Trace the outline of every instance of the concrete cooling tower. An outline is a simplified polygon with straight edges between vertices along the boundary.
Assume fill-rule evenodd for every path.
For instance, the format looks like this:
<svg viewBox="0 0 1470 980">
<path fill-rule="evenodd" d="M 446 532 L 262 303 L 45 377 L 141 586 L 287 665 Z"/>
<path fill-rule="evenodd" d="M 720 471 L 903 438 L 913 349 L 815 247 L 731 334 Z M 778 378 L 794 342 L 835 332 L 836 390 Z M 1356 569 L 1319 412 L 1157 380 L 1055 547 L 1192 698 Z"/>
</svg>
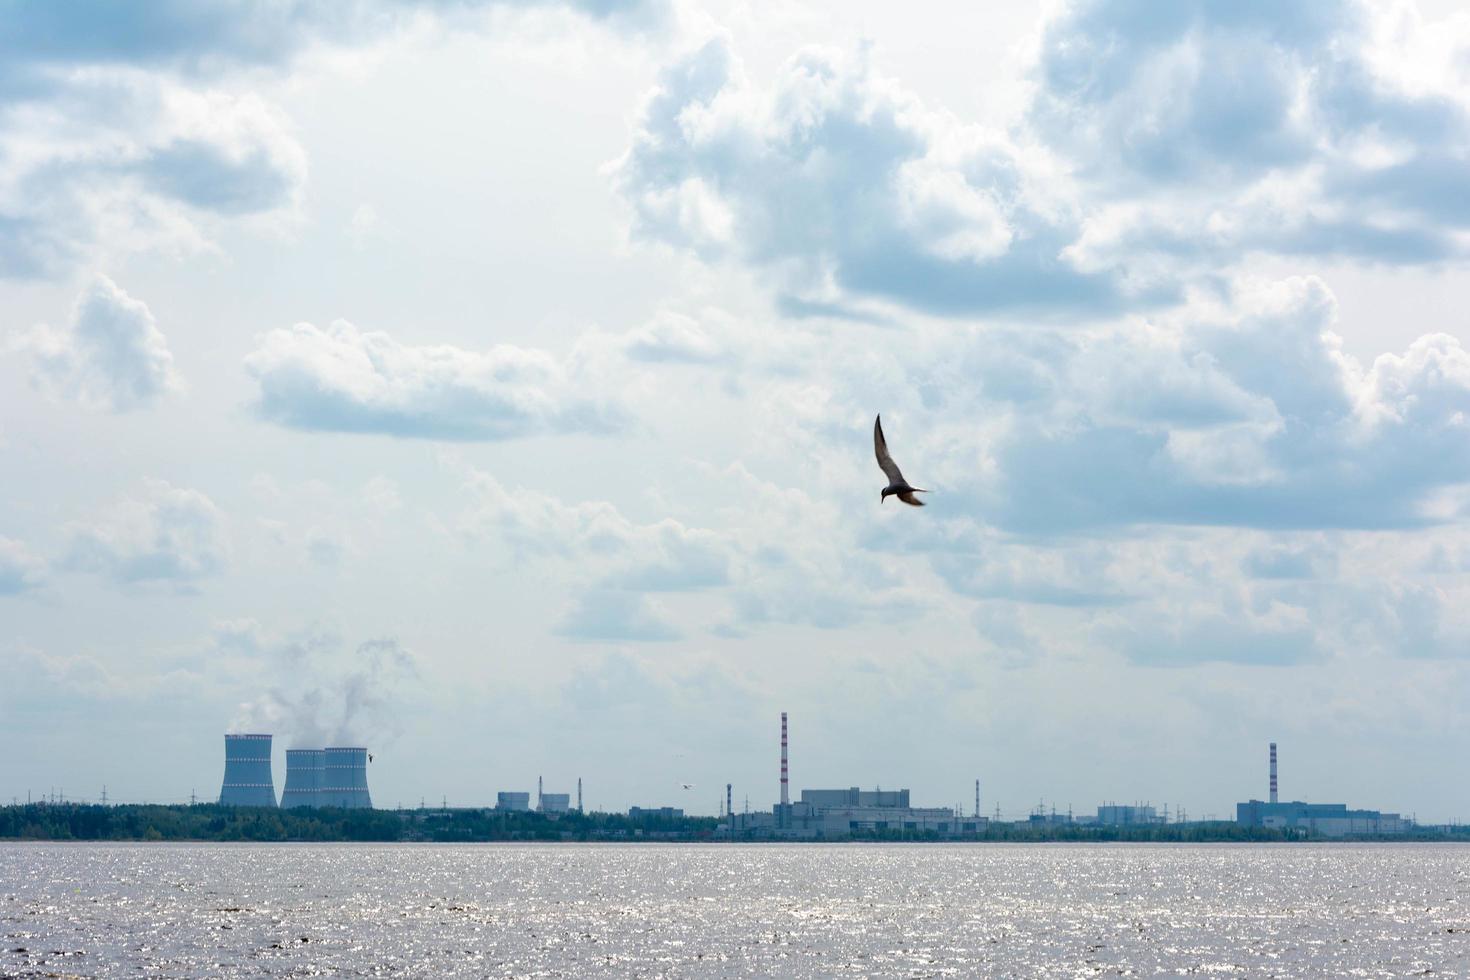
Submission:
<svg viewBox="0 0 1470 980">
<path fill-rule="evenodd" d="M 286 780 L 280 802 L 281 808 L 310 807 L 319 807 L 324 768 L 324 749 L 287 749 L 286 754 Z"/>
<path fill-rule="evenodd" d="M 273 807 L 277 806 L 272 779 L 272 736 L 268 734 L 225 734 L 225 769 L 219 802 L 223 805 Z"/>
<path fill-rule="evenodd" d="M 322 750 L 323 756 L 322 776 L 317 805 L 324 807 L 355 808 L 372 808 L 367 781 L 367 749 L 360 747 L 329 747 Z"/>
</svg>

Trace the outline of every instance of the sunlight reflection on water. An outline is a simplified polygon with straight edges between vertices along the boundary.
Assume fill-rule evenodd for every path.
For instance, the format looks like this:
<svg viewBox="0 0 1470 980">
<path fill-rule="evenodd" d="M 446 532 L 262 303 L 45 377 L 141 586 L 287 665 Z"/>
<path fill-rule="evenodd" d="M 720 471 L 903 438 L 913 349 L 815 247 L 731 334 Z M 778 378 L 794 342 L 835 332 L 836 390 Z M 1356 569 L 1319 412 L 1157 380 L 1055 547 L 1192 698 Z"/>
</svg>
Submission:
<svg viewBox="0 0 1470 980">
<path fill-rule="evenodd" d="M 1447 845 L 336 845 L 26 844 L 0 844 L 0 976 L 438 976 L 1064 977 L 1105 975 L 1323 976 L 1470 975 L 1470 847 Z"/>
</svg>

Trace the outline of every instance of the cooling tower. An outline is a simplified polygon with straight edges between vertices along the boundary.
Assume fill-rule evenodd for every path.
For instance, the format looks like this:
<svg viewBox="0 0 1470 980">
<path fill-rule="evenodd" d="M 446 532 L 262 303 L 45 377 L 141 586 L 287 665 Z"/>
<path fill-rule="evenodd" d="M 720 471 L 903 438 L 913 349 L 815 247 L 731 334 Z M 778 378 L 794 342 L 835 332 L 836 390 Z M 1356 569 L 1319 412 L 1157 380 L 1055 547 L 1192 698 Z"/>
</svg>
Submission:
<svg viewBox="0 0 1470 980">
<path fill-rule="evenodd" d="M 271 734 L 225 734 L 225 769 L 219 802 L 223 805 L 275 807 L 277 803 L 274 793 L 272 777 Z"/>
<path fill-rule="evenodd" d="M 308 807 L 318 806 L 322 784 L 324 760 L 324 751 L 320 749 L 287 749 L 286 754 L 286 780 L 280 803 L 281 808 Z"/>
<path fill-rule="evenodd" d="M 355 808 L 372 808 L 366 773 L 368 749 L 360 747 L 328 747 L 323 750 L 322 778 L 318 792 L 318 805 L 324 807 Z"/>
</svg>

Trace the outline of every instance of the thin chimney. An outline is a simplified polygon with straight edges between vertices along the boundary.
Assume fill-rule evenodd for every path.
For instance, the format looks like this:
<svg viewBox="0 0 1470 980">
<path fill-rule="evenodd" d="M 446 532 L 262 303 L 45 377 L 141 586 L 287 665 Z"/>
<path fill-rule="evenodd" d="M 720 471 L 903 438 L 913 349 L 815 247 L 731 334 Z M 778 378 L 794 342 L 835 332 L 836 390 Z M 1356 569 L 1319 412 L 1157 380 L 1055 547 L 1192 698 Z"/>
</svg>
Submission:
<svg viewBox="0 0 1470 980">
<path fill-rule="evenodd" d="M 1270 803 L 1274 804 L 1278 802 L 1278 778 L 1277 755 L 1277 745 L 1274 741 L 1269 744 L 1269 797 Z"/>
<path fill-rule="evenodd" d="M 781 747 L 780 770 L 780 802 L 783 807 L 789 806 L 788 765 L 788 728 L 787 713 L 783 711 L 781 715 Z"/>
</svg>

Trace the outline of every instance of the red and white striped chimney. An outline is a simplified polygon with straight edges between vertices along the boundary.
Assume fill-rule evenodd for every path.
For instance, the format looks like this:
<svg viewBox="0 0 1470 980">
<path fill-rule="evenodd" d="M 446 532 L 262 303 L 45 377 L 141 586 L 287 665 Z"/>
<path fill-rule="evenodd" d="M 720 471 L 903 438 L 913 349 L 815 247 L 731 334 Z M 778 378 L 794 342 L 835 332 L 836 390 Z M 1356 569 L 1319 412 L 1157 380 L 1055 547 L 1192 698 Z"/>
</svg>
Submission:
<svg viewBox="0 0 1470 980">
<path fill-rule="evenodd" d="M 1278 780 L 1277 757 L 1277 746 L 1276 742 L 1270 742 L 1269 747 L 1269 801 L 1274 804 L 1278 802 Z"/>
<path fill-rule="evenodd" d="M 789 805 L 788 766 L 788 730 L 787 713 L 783 711 L 781 715 L 781 747 L 780 770 L 780 802 L 783 807 Z"/>
</svg>

